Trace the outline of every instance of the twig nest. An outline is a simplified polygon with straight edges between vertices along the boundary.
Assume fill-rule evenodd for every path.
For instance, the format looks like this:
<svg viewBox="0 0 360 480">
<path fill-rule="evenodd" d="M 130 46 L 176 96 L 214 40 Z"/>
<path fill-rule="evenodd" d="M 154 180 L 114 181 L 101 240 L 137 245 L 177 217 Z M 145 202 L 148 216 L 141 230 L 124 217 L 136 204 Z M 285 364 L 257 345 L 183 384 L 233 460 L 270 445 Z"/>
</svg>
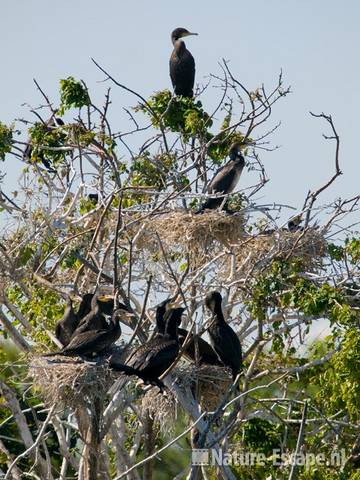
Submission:
<svg viewBox="0 0 360 480">
<path fill-rule="evenodd" d="M 278 230 L 268 234 L 259 234 L 255 236 L 250 236 L 241 243 L 233 247 L 232 251 L 235 257 L 235 266 L 232 260 L 228 261 L 228 265 L 222 271 L 222 278 L 229 278 L 235 274 L 236 277 L 245 276 L 250 272 L 254 270 L 262 270 L 273 258 L 291 259 L 300 258 L 305 269 L 312 271 L 320 266 L 322 259 L 326 253 L 327 249 L 323 231 L 313 228 L 309 228 L 304 231 L 291 232 L 286 230 Z"/>
<path fill-rule="evenodd" d="M 61 404 L 74 410 L 90 405 L 97 399 L 105 402 L 107 390 L 114 381 L 114 377 L 105 360 L 100 361 L 96 364 L 85 363 L 80 357 L 67 357 L 63 356 L 45 357 L 38 356 L 31 359 L 29 373 L 33 378 L 34 385 L 40 388 L 47 402 L 51 404 Z"/>
<path fill-rule="evenodd" d="M 244 238 L 244 216 L 242 212 L 231 215 L 221 211 L 211 210 L 207 210 L 200 214 L 197 214 L 183 210 L 177 210 L 152 216 L 146 222 L 136 240 L 136 246 L 140 249 L 145 249 L 152 253 L 160 250 L 159 241 L 157 235 L 159 236 L 164 247 L 170 252 L 182 251 L 198 261 L 202 260 L 214 255 L 214 247 L 218 246 L 222 248 L 238 242 Z"/>
<path fill-rule="evenodd" d="M 217 408 L 224 396 L 228 391 L 233 382 L 230 370 L 228 368 L 209 365 L 204 365 L 197 367 L 192 364 L 190 365 L 182 365 L 175 370 L 174 373 L 177 377 L 177 383 L 181 386 L 191 388 L 199 403 L 204 411 L 212 411 Z"/>
<path fill-rule="evenodd" d="M 146 394 L 142 397 L 141 406 L 141 412 L 143 416 L 148 412 L 150 416 L 161 431 L 169 433 L 173 431 L 175 427 L 177 418 L 177 400 L 171 391 L 167 389 L 164 393 L 161 393 L 157 387 L 153 387 L 145 393 Z"/>
</svg>

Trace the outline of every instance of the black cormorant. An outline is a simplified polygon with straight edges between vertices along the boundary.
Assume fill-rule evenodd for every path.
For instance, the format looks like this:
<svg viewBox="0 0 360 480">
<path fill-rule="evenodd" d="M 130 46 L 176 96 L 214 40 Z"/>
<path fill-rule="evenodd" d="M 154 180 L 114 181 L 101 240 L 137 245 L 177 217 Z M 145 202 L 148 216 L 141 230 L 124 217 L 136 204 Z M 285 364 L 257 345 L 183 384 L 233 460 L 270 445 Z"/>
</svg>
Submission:
<svg viewBox="0 0 360 480">
<path fill-rule="evenodd" d="M 191 334 L 189 337 L 187 346 L 184 353 L 191 361 L 196 362 L 196 351 L 195 340 L 197 344 L 198 365 L 206 364 L 211 365 L 223 366 L 223 363 L 219 359 L 212 347 L 205 340 L 198 336 Z M 165 334 L 165 323 L 164 316 L 166 312 L 167 306 L 172 300 L 168 299 L 158 305 L 156 312 L 156 323 L 158 334 Z M 179 327 L 181 323 L 181 317 L 179 317 L 178 330 L 178 340 L 180 345 L 183 345 L 189 332 L 185 329 Z"/>
<path fill-rule="evenodd" d="M 91 293 L 86 293 L 82 295 L 82 298 L 78 308 L 77 314 L 79 321 L 80 323 L 86 315 L 91 312 L 91 302 L 95 294 Z"/>
<path fill-rule="evenodd" d="M 180 95 L 184 97 L 193 98 L 193 89 L 195 77 L 195 62 L 193 56 L 186 48 L 185 43 L 180 39 L 190 35 L 197 35 L 197 33 L 192 33 L 184 28 L 177 28 L 171 33 L 171 38 L 174 48 L 170 58 L 170 75 L 175 95 Z"/>
<path fill-rule="evenodd" d="M 183 308 L 174 308 L 166 311 L 164 318 L 166 323 L 165 332 L 163 335 L 158 335 L 142 345 L 133 352 L 127 360 L 125 364 L 121 364 L 115 361 L 115 359 L 110 359 L 110 367 L 127 375 L 135 375 L 142 379 L 145 383 L 155 384 L 162 390 L 164 385 L 159 378 L 170 366 L 177 357 L 179 350 L 179 345 L 177 335 L 177 325 L 181 320 L 181 316 L 184 310 Z"/>
<path fill-rule="evenodd" d="M 224 318 L 221 305 L 222 303 L 222 297 L 220 293 L 215 291 L 207 295 L 205 301 L 206 306 L 214 314 L 208 330 L 211 342 L 214 349 L 220 358 L 224 365 L 231 368 L 233 380 L 236 378 L 242 367 L 242 351 L 240 342 L 238 337 L 234 331 L 226 322 Z"/>
<path fill-rule="evenodd" d="M 75 355 L 86 356 L 93 356 L 105 351 L 107 349 L 114 343 L 117 341 L 121 334 L 121 329 L 119 321 L 123 310 L 119 309 L 113 312 L 110 324 L 106 329 L 94 329 L 83 332 L 73 336 L 69 344 L 58 352 L 53 352 L 44 356 L 64 355 L 69 356 Z"/>
<path fill-rule="evenodd" d="M 71 338 L 79 323 L 79 319 L 73 308 L 71 297 L 67 297 L 67 304 L 64 313 L 63 317 L 58 321 L 55 327 L 55 333 L 56 337 L 61 343 L 65 347 L 69 343 Z"/>
<path fill-rule="evenodd" d="M 288 222 L 288 229 L 290 232 L 303 231 L 304 229 L 305 228 L 301 226 L 302 221 L 302 217 L 301 215 L 297 215 L 290 220 Z"/>
<path fill-rule="evenodd" d="M 72 338 L 86 331 L 100 329 L 105 329 L 109 326 L 104 315 L 111 315 L 113 311 L 114 303 L 113 297 L 101 296 L 94 294 L 91 299 L 90 307 L 90 312 L 85 315 L 81 320 L 78 326 L 74 332 Z M 85 303 L 84 306 L 84 310 L 87 310 L 89 304 Z M 80 304 L 79 311 L 81 308 Z"/>
<path fill-rule="evenodd" d="M 52 116 L 51 118 L 46 121 L 45 125 L 46 129 L 50 132 L 54 128 L 65 125 L 62 119 L 57 117 Z M 49 172 L 53 173 L 56 171 L 52 168 L 50 160 L 45 157 L 43 151 L 38 152 L 38 156 L 45 167 Z M 32 149 L 31 141 L 29 142 L 26 147 L 24 151 L 23 156 L 24 160 L 31 163 Z"/>
<path fill-rule="evenodd" d="M 99 195 L 96 193 L 91 193 L 87 195 L 88 199 L 89 200 L 96 205 L 98 203 L 99 199 Z"/>
<path fill-rule="evenodd" d="M 229 161 L 224 166 L 219 169 L 209 184 L 207 189 L 207 193 L 212 194 L 217 194 L 221 193 L 228 194 L 234 190 L 238 182 L 245 164 L 244 158 L 241 152 L 240 144 L 234 142 L 229 151 Z M 213 210 L 219 208 L 224 202 L 224 196 L 219 196 L 215 198 L 208 198 L 196 213 L 200 213 L 207 209 Z"/>
</svg>

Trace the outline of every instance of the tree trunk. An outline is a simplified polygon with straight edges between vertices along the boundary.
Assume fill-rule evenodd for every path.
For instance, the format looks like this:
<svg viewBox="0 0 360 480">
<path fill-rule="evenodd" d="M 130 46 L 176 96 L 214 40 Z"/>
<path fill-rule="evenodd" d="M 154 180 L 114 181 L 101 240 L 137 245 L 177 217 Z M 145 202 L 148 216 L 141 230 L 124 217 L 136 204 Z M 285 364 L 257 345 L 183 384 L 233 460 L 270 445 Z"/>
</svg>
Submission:
<svg viewBox="0 0 360 480">
<path fill-rule="evenodd" d="M 150 415 L 147 409 L 144 419 L 145 424 L 144 433 L 144 454 L 145 458 L 152 454 L 155 448 L 155 439 L 156 433 L 154 429 L 154 422 Z M 153 460 L 149 460 L 144 466 L 143 476 L 143 480 L 152 480 L 153 476 Z"/>
<path fill-rule="evenodd" d="M 85 443 L 85 446 L 83 452 L 84 461 L 83 472 L 83 480 L 98 480 L 99 464 L 99 459 L 101 454 L 100 441 L 100 420 L 102 412 L 102 407 L 99 399 L 95 397 L 90 408 L 90 415 L 86 414 L 84 415 L 85 412 L 78 412 L 79 427 Z M 87 416 L 87 421 L 83 418 Z"/>
</svg>

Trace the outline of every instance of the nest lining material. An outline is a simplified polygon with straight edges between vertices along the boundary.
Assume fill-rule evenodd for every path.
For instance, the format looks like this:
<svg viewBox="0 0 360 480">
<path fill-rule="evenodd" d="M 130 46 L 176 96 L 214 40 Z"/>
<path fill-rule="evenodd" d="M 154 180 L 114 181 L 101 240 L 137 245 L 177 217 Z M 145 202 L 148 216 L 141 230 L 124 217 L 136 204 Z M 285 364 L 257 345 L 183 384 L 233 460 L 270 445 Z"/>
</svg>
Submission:
<svg viewBox="0 0 360 480">
<path fill-rule="evenodd" d="M 100 363 L 96 365 L 92 365 L 83 361 L 78 357 L 55 356 L 50 358 L 37 356 L 31 359 L 29 374 L 32 376 L 34 385 L 40 388 L 47 402 L 51 404 L 55 403 L 76 409 L 85 405 L 97 398 L 101 400 L 105 400 L 107 390 L 114 381 L 114 375 L 108 367 L 106 362 Z"/>
<path fill-rule="evenodd" d="M 182 210 L 178 210 L 153 216 L 146 220 L 144 226 L 137 237 L 136 246 L 140 249 L 146 249 L 150 251 L 159 251 L 159 245 L 156 234 L 158 234 L 164 246 L 169 247 L 179 247 L 190 253 L 203 256 L 206 251 L 216 243 L 228 246 L 244 238 L 244 217 L 241 212 L 231 215 L 226 214 L 225 212 L 208 210 L 200 214 L 196 214 Z"/>
</svg>

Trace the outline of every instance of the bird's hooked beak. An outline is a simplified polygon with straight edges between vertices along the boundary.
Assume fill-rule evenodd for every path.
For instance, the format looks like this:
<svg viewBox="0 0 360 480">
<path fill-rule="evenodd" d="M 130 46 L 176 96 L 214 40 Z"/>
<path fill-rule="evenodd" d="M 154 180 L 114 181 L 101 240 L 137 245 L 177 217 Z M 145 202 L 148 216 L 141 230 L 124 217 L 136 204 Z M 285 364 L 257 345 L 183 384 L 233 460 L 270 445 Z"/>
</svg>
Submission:
<svg viewBox="0 0 360 480">
<path fill-rule="evenodd" d="M 104 302 L 109 302 L 113 301 L 113 296 L 109 295 L 102 295 L 97 297 L 99 301 Z"/>
<path fill-rule="evenodd" d="M 197 36 L 198 34 L 199 33 L 191 32 L 184 32 L 181 36 L 181 38 L 188 36 L 192 36 L 193 35 Z"/>
<path fill-rule="evenodd" d="M 166 307 L 166 311 L 170 310 L 171 309 L 180 308 L 182 306 L 180 301 L 172 300 L 174 301 L 172 301 L 168 303 L 167 303 Z"/>
</svg>

